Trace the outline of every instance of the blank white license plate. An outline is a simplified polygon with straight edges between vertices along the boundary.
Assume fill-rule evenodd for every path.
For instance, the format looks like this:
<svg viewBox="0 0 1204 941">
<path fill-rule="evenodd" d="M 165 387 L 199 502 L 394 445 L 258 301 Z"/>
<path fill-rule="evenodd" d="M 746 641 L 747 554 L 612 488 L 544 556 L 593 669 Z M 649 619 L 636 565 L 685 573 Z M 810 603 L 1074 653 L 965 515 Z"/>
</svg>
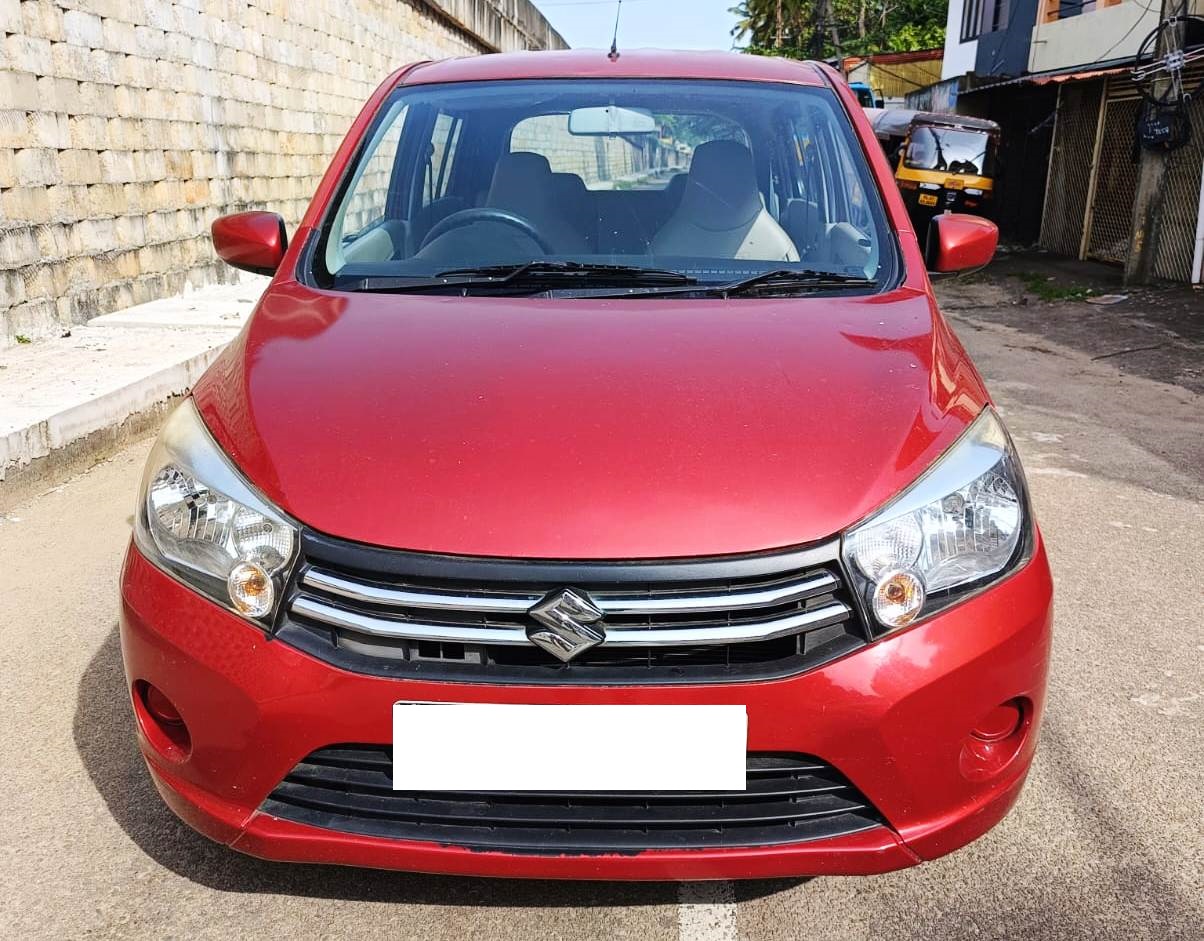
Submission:
<svg viewBox="0 0 1204 941">
<path fill-rule="evenodd" d="M 557 705 L 397 702 L 393 709 L 393 788 L 401 790 L 745 790 L 746 784 L 747 715 L 744 705 Z"/>
</svg>

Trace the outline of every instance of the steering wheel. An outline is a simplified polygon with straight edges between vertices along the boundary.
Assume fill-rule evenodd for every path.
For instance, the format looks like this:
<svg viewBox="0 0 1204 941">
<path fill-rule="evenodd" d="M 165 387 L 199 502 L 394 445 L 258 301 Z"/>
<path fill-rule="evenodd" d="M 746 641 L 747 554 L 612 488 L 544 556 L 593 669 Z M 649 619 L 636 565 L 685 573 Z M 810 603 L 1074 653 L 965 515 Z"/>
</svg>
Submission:
<svg viewBox="0 0 1204 941">
<path fill-rule="evenodd" d="M 421 242 L 419 250 L 426 247 L 437 238 L 451 231 L 481 222 L 489 222 L 503 224 L 516 229 L 536 243 L 544 254 L 553 254 L 552 247 L 529 220 L 517 214 L 504 209 L 489 207 L 482 207 L 461 210 L 446 217 L 431 228 Z"/>
</svg>

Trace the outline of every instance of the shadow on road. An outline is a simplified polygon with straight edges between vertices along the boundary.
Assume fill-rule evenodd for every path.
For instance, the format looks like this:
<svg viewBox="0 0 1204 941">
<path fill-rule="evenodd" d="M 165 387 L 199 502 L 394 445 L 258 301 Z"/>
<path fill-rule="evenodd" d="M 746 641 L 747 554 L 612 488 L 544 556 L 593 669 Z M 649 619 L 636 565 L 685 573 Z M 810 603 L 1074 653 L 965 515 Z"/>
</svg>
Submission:
<svg viewBox="0 0 1204 941">
<path fill-rule="evenodd" d="M 1089 756 L 1082 754 L 1082 744 L 1060 721 L 1047 719 L 1040 736 L 1046 764 L 1058 790 L 1077 809 L 1076 821 L 1084 830 L 1094 855 L 1093 862 L 1111 890 L 1129 937 L 1139 937 L 1143 929 L 1152 926 L 1164 937 L 1180 937 L 1179 928 L 1204 923 L 1204 915 L 1198 898 L 1190 898 L 1169 876 L 1179 874 L 1184 847 L 1157 845 L 1153 834 L 1131 824 L 1133 811 L 1108 780 L 1114 773 L 1113 767 L 1093 763 Z M 1153 794 L 1150 803 L 1155 804 L 1169 795 Z"/>
<path fill-rule="evenodd" d="M 86 770 L 115 820 L 138 848 L 162 866 L 192 881 L 223 892 L 284 894 L 309 897 L 435 905 L 525 907 L 629 906 L 675 904 L 678 900 L 677 884 L 476 879 L 328 866 L 273 863 L 240 854 L 193 832 L 166 807 L 150 780 L 134 737 L 134 721 L 125 687 L 117 627 L 112 629 L 81 678 L 73 727 L 74 742 Z M 734 883 L 737 901 L 758 898 L 799 885 L 803 880 L 758 880 Z"/>
</svg>

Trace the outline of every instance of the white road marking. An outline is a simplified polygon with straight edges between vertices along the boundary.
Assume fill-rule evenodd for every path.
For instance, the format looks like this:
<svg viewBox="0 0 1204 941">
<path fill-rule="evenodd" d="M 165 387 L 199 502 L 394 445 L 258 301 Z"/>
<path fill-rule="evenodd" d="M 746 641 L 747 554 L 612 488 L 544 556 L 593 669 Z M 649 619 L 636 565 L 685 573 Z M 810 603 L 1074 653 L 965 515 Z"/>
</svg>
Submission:
<svg viewBox="0 0 1204 941">
<path fill-rule="evenodd" d="M 1139 696 L 1131 697 L 1130 701 L 1143 707 L 1155 709 L 1159 715 L 1171 718 L 1181 717 L 1194 718 L 1194 713 L 1184 705 L 1198 701 L 1200 695 L 1194 693 L 1178 697 L 1165 695 L 1158 691 L 1149 691 Z"/>
<path fill-rule="evenodd" d="M 1064 468 L 1054 467 L 1028 467 L 1025 472 L 1032 475 L 1078 478 L 1084 478 L 1089 475 Z"/>
<path fill-rule="evenodd" d="M 733 885 L 726 881 L 683 883 L 679 886 L 678 935 L 680 941 L 737 941 L 737 907 Z"/>
</svg>

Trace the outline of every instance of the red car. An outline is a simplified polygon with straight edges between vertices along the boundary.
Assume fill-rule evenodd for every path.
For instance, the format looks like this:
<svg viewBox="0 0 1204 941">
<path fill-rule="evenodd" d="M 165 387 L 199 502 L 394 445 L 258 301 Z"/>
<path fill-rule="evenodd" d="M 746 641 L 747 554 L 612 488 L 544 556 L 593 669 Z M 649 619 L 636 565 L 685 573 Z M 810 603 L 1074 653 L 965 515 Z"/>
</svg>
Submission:
<svg viewBox="0 0 1204 941">
<path fill-rule="evenodd" d="M 847 86 L 824 65 L 728 54 L 566 52 L 502 55 L 409 66 L 386 79 L 354 123 L 292 238 L 277 215 L 247 211 L 213 223 L 214 246 L 229 264 L 275 276 L 251 320 L 168 421 L 149 458 L 123 575 L 122 646 L 140 744 L 162 797 L 193 828 L 239 851 L 271 859 L 510 877 L 689 879 L 880 873 L 941 856 L 984 834 L 1016 801 L 1037 746 L 1051 639 L 1051 577 L 1015 450 L 970 359 L 937 309 L 928 274 L 987 264 L 998 237 L 991 222 L 948 213 L 917 239 L 871 129 Z"/>
</svg>

